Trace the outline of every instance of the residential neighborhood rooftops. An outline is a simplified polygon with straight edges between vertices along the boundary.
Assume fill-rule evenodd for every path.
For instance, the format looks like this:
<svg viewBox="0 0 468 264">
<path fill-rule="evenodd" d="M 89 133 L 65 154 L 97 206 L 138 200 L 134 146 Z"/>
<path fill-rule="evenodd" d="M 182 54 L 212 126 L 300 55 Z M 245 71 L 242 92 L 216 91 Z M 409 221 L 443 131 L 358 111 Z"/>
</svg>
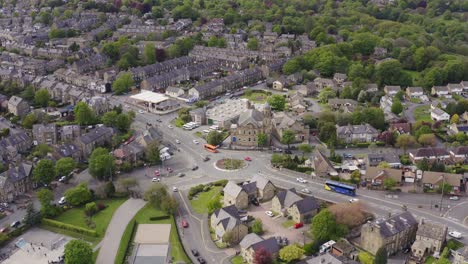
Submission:
<svg viewBox="0 0 468 264">
<path fill-rule="evenodd" d="M 418 227 L 417 234 L 417 235 L 442 241 L 444 241 L 446 237 L 447 233 L 447 226 L 421 221 L 421 222 Z"/>
<path fill-rule="evenodd" d="M 374 225 L 379 228 L 380 234 L 384 237 L 389 237 L 401 232 L 409 227 L 414 226 L 418 224 L 415 218 L 410 212 L 406 211 L 407 212 L 400 213 L 382 221 L 375 221 L 369 224 Z"/>
</svg>

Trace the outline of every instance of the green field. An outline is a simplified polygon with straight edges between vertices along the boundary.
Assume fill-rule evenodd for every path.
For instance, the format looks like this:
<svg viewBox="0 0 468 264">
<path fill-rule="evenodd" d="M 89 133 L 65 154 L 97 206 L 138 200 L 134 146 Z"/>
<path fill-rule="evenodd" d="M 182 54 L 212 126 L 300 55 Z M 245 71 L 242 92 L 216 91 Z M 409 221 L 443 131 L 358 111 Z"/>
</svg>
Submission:
<svg viewBox="0 0 468 264">
<path fill-rule="evenodd" d="M 254 103 L 265 103 L 267 100 L 269 96 L 266 93 L 262 92 L 251 92 L 253 93 L 246 95 L 244 95 L 240 98 L 245 98 Z"/>
<path fill-rule="evenodd" d="M 210 200 L 214 198 L 218 197 L 217 194 L 221 193 L 222 187 L 218 186 L 214 186 L 207 192 L 202 192 L 200 193 L 190 201 L 191 206 L 196 213 L 203 214 L 208 213 L 208 209 L 207 206 Z"/>
<path fill-rule="evenodd" d="M 414 116 L 416 121 L 419 121 L 432 122 L 430 115 L 430 106 L 428 105 L 420 105 L 422 106 L 417 106 L 414 110 Z"/>
<path fill-rule="evenodd" d="M 95 229 L 101 238 L 103 237 L 110 221 L 114 213 L 120 205 L 126 201 L 126 199 L 114 199 L 110 200 L 106 200 L 96 201 L 96 204 L 102 203 L 108 206 L 103 210 L 91 217 L 91 219 L 96 225 Z M 73 208 L 66 211 L 57 217 L 56 216 L 55 220 L 80 227 L 91 229 L 86 223 L 85 218 L 84 207 L 76 207 L 78 208 Z"/>
<path fill-rule="evenodd" d="M 138 224 L 171 224 L 172 226 L 170 235 L 171 253 L 174 262 L 181 261 L 187 263 L 191 263 L 190 259 L 188 258 L 183 249 L 183 247 L 177 232 L 177 229 L 175 221 L 173 217 L 168 219 L 153 221 L 150 220 L 150 217 L 165 216 L 163 215 L 167 215 L 163 212 L 154 208 L 149 202 L 145 207 L 144 207 L 136 214 L 134 218 L 130 223 L 125 230 L 119 246 L 119 251 L 117 252 L 116 263 L 118 263 L 117 260 L 122 259 L 121 255 L 122 256 L 126 254 L 126 250 L 129 242 L 133 240 L 134 233 L 131 232 L 131 223 L 134 219 Z M 137 227 L 135 227 L 136 232 Z"/>
</svg>

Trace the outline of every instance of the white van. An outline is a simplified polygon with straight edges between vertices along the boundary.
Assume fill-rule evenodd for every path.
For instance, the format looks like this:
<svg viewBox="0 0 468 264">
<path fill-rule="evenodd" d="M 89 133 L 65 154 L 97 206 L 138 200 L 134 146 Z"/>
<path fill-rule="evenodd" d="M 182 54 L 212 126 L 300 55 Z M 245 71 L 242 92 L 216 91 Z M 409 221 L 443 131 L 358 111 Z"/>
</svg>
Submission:
<svg viewBox="0 0 468 264">
<path fill-rule="evenodd" d="M 327 252 L 330 251 L 332 247 L 336 242 L 332 240 L 329 241 L 320 246 L 319 254 L 320 253 L 322 254 Z"/>
<path fill-rule="evenodd" d="M 210 131 L 211 130 L 203 130 L 203 133 L 208 134 Z"/>
</svg>

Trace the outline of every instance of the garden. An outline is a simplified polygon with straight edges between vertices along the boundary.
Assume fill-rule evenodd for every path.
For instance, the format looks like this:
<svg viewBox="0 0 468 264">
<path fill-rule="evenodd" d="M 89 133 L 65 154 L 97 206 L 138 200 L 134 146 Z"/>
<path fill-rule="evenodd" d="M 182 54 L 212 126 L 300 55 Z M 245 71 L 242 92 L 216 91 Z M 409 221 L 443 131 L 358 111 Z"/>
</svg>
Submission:
<svg viewBox="0 0 468 264">
<path fill-rule="evenodd" d="M 250 101 L 254 103 L 265 103 L 270 95 L 272 94 L 269 92 L 260 91 L 246 90 L 242 98 L 248 99 Z"/>
<path fill-rule="evenodd" d="M 243 168 L 248 165 L 242 160 L 236 159 L 221 159 L 216 162 L 216 167 L 227 170 L 235 170 Z"/>
<path fill-rule="evenodd" d="M 201 184 L 193 187 L 189 190 L 188 197 L 192 208 L 196 213 L 201 214 L 212 213 L 213 211 L 222 207 L 221 198 L 222 200 L 222 190 L 227 183 L 227 180 L 220 180 L 206 185 Z"/>
<path fill-rule="evenodd" d="M 429 110 L 430 106 L 428 105 L 420 105 L 422 106 L 417 106 L 414 110 L 414 117 L 416 121 L 432 122 L 430 115 L 430 111 Z"/>
</svg>

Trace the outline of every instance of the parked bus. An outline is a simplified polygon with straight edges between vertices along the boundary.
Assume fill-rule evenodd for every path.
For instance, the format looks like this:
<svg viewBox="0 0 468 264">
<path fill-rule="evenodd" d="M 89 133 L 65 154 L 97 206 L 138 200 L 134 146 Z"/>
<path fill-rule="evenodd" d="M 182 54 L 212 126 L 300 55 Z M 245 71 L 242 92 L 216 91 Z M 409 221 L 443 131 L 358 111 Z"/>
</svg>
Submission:
<svg viewBox="0 0 468 264">
<path fill-rule="evenodd" d="M 328 180 L 325 184 L 325 190 L 332 191 L 342 194 L 351 196 L 355 196 L 356 194 L 356 188 L 353 186 L 337 182 Z"/>
<path fill-rule="evenodd" d="M 205 150 L 209 151 L 210 152 L 216 153 L 218 152 L 217 147 L 209 144 L 205 144 L 204 146 Z"/>
</svg>

